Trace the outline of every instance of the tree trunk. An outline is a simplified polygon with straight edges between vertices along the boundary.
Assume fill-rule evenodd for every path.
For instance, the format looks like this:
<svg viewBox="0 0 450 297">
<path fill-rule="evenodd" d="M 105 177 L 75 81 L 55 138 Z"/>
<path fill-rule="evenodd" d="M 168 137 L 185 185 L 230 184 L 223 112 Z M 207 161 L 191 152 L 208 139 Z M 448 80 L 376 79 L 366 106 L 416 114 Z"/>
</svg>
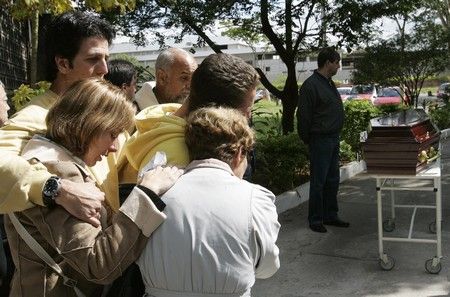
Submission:
<svg viewBox="0 0 450 297">
<path fill-rule="evenodd" d="M 283 134 L 286 135 L 294 131 L 294 124 L 295 112 L 297 105 L 298 97 L 297 93 L 297 89 L 294 89 L 294 91 L 290 90 L 290 92 L 285 94 L 282 100 L 283 111 L 282 118 L 282 126 Z"/>
<path fill-rule="evenodd" d="M 37 9 L 33 12 L 33 14 L 30 20 L 31 28 L 30 27 L 31 37 L 31 53 L 30 74 L 30 83 L 32 84 L 36 83 L 37 75 L 37 63 L 38 47 L 39 17 L 39 13 Z"/>
<path fill-rule="evenodd" d="M 283 109 L 282 120 L 282 126 L 283 134 L 285 135 L 294 131 L 294 121 L 295 111 L 297 106 L 298 100 L 298 87 L 296 78 L 295 65 L 293 58 L 287 65 L 288 70 L 288 74 L 283 91 L 281 100 L 282 100 Z"/>
</svg>

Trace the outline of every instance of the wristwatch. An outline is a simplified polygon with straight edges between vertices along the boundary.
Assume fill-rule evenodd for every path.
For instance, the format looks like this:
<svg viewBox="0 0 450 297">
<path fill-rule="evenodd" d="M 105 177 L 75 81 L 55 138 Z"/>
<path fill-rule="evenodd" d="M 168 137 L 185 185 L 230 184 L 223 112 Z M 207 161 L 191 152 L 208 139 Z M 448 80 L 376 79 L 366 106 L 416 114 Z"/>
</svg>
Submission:
<svg viewBox="0 0 450 297">
<path fill-rule="evenodd" d="M 56 176 L 51 176 L 46 182 L 42 191 L 42 196 L 44 205 L 47 207 L 54 207 L 56 203 L 55 200 L 57 196 L 60 189 L 60 180 L 62 179 Z"/>
</svg>

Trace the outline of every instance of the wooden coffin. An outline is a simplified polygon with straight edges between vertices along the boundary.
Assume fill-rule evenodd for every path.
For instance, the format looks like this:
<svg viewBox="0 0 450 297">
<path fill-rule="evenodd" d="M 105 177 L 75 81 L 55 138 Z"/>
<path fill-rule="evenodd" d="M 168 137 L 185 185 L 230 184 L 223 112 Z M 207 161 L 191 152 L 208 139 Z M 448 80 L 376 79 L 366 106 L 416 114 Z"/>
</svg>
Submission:
<svg viewBox="0 0 450 297">
<path fill-rule="evenodd" d="M 362 145 L 364 161 L 366 161 L 368 173 L 379 174 L 398 174 L 415 175 L 437 159 L 439 155 L 439 146 L 440 132 L 427 115 L 423 109 L 416 110 L 406 110 L 373 119 L 370 122 L 368 137 Z"/>
</svg>

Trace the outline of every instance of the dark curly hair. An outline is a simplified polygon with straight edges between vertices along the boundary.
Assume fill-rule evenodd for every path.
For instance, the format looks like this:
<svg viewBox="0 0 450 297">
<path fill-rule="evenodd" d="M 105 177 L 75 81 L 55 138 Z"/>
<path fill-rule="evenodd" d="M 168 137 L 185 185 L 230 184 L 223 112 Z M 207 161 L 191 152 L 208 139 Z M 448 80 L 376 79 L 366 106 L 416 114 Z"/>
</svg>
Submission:
<svg viewBox="0 0 450 297">
<path fill-rule="evenodd" d="M 56 77 L 58 70 L 55 61 L 55 56 L 60 56 L 68 59 L 71 64 L 78 51 L 82 43 L 86 38 L 93 37 L 100 37 L 106 39 L 110 45 L 115 36 L 115 31 L 111 24 L 92 13 L 76 11 L 70 11 L 58 16 L 49 23 L 45 32 L 45 41 L 43 44 L 47 63 L 46 76 L 47 81 L 53 81 Z"/>
</svg>

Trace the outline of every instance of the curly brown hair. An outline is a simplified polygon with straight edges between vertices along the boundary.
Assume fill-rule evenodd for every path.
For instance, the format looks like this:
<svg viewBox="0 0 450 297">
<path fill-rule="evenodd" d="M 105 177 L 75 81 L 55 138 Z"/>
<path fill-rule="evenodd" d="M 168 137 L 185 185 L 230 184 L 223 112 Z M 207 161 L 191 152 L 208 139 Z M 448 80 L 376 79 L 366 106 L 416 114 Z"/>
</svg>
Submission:
<svg viewBox="0 0 450 297">
<path fill-rule="evenodd" d="M 213 158 L 223 161 L 231 166 L 233 159 L 241 148 L 242 154 L 245 155 L 251 150 L 254 144 L 254 133 L 248 124 L 247 118 L 235 109 L 223 107 L 205 107 L 192 112 L 188 117 L 186 126 L 185 137 L 191 160 L 199 160 Z"/>
</svg>

